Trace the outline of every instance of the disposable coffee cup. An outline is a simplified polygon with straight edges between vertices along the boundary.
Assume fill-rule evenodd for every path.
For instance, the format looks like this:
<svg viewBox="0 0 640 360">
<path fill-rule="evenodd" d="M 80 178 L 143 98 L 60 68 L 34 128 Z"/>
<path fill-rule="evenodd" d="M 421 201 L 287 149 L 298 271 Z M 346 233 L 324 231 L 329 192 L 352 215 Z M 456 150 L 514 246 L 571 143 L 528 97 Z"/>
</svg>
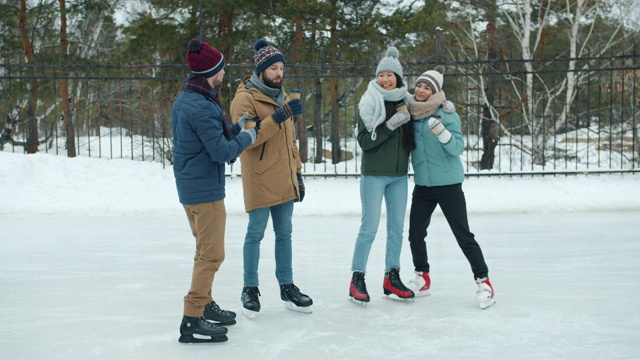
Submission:
<svg viewBox="0 0 640 360">
<path fill-rule="evenodd" d="M 244 126 L 247 130 L 255 127 L 256 126 L 256 122 L 259 118 L 260 117 L 257 116 L 253 117 L 245 119 Z"/>
<path fill-rule="evenodd" d="M 301 95 L 301 93 L 300 89 L 294 88 L 289 90 L 289 98 L 292 100 L 296 99 L 300 99 Z"/>
<path fill-rule="evenodd" d="M 405 103 L 403 102 L 402 102 L 396 105 L 396 111 L 399 112 L 403 111 L 407 111 L 408 109 Z"/>
</svg>

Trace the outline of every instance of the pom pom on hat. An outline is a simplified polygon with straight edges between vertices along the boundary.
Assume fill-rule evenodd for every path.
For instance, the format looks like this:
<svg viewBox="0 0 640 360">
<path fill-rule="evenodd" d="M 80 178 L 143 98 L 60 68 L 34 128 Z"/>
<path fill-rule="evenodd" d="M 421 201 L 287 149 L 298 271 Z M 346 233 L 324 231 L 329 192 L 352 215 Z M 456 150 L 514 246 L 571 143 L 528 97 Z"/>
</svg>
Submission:
<svg viewBox="0 0 640 360">
<path fill-rule="evenodd" d="M 376 69 L 376 75 L 383 71 L 390 71 L 394 73 L 403 78 L 403 72 L 401 64 L 398 60 L 399 56 L 399 52 L 397 48 L 391 45 L 386 51 L 386 55 L 379 63 Z"/>
<path fill-rule="evenodd" d="M 254 45 L 254 51 L 257 52 L 262 48 L 269 46 L 268 42 L 264 39 L 259 39 Z"/>
<path fill-rule="evenodd" d="M 416 85 L 421 82 L 426 83 L 432 90 L 434 94 L 442 90 L 443 82 L 443 75 L 446 69 L 441 65 L 437 65 L 433 70 L 429 70 L 423 73 L 416 81 Z"/>
<path fill-rule="evenodd" d="M 188 45 L 188 50 L 186 54 L 186 58 L 189 69 L 194 73 L 202 76 L 206 78 L 212 77 L 219 73 L 224 67 L 226 64 L 224 57 L 218 50 L 212 47 L 206 42 L 202 42 L 197 39 L 192 39 Z"/>
<path fill-rule="evenodd" d="M 393 46 L 392 46 L 387 49 L 386 54 L 387 57 L 392 57 L 398 59 L 399 57 L 399 52 L 397 48 Z"/>
<path fill-rule="evenodd" d="M 202 49 L 202 44 L 199 40 L 195 39 L 193 39 L 189 42 L 188 47 L 188 51 L 192 53 L 196 53 Z"/>
<path fill-rule="evenodd" d="M 256 52 L 255 59 L 255 73 L 259 74 L 274 63 L 279 62 L 286 64 L 285 57 L 276 47 L 270 46 L 268 42 L 264 39 L 259 39 L 254 45 L 254 51 Z"/>
</svg>

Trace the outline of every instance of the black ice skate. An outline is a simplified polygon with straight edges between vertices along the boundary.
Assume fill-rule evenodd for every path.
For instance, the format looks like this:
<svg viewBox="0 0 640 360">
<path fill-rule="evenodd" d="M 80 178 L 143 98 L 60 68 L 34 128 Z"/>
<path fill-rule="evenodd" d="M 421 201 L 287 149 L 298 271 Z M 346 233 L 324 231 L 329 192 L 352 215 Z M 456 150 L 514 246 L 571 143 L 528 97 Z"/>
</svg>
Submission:
<svg viewBox="0 0 640 360">
<path fill-rule="evenodd" d="M 350 300 L 363 305 L 370 301 L 370 297 L 367 291 L 366 286 L 364 279 L 365 274 L 361 272 L 354 272 L 350 284 L 349 292 Z"/>
<path fill-rule="evenodd" d="M 206 305 L 205 304 L 204 313 L 204 318 L 209 321 L 225 326 L 232 325 L 236 324 L 236 313 L 231 311 L 223 310 L 217 305 L 215 301 L 213 301 Z"/>
<path fill-rule="evenodd" d="M 252 320 L 257 315 L 260 310 L 261 306 L 259 300 L 260 293 L 258 287 L 250 286 L 244 286 L 242 291 L 241 300 L 243 304 L 243 314 Z"/>
<path fill-rule="evenodd" d="M 204 317 L 191 317 L 183 316 L 182 322 L 180 328 L 180 335 L 179 342 L 184 343 L 203 343 L 224 342 L 228 340 L 227 335 L 226 337 L 227 330 L 226 328 L 209 322 L 204 319 Z"/>
<path fill-rule="evenodd" d="M 298 287 L 293 284 L 285 284 L 280 286 L 281 299 L 285 301 L 285 308 L 289 310 L 306 313 L 312 313 L 312 306 L 313 302 L 311 298 L 305 294 L 301 293 Z"/>
<path fill-rule="evenodd" d="M 409 302 L 413 302 L 415 296 L 414 292 L 407 288 L 402 282 L 400 278 L 399 273 L 397 269 L 390 269 L 385 275 L 383 285 L 383 289 L 384 293 L 389 299 L 404 301 Z"/>
</svg>

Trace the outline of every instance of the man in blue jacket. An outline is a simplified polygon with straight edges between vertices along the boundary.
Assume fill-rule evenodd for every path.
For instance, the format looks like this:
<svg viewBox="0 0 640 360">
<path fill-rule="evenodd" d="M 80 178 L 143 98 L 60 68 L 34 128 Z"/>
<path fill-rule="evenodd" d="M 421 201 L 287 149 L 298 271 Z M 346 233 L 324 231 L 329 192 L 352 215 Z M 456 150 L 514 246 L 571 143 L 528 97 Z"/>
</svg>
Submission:
<svg viewBox="0 0 640 360">
<path fill-rule="evenodd" d="M 234 312 L 222 310 L 212 298 L 212 286 L 215 274 L 225 258 L 224 243 L 226 212 L 224 201 L 225 193 L 225 163 L 234 161 L 244 149 L 255 142 L 259 129 L 259 120 L 254 128 L 247 130 L 242 129 L 246 114 L 233 127 L 227 124 L 214 86 L 221 84 L 224 76 L 225 59 L 221 53 L 207 43 L 194 39 L 189 44 L 186 59 L 191 73 L 187 75 L 183 89 L 172 107 L 173 148 L 174 172 L 179 199 L 185 210 L 196 244 L 196 249 L 190 290 L 184 298 L 184 314 L 180 328 L 180 342 L 222 342 L 227 340 L 227 329 L 222 325 L 232 325 L 236 323 Z"/>
</svg>

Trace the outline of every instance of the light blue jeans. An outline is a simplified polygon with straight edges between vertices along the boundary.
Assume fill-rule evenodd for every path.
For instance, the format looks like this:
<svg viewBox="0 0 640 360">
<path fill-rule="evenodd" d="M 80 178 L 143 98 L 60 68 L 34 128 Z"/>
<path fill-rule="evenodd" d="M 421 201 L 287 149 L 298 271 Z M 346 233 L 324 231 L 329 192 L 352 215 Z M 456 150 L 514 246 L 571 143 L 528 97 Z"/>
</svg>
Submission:
<svg viewBox="0 0 640 360">
<path fill-rule="evenodd" d="M 249 221 L 243 249 L 244 273 L 243 278 L 245 286 L 259 286 L 258 270 L 260 255 L 260 246 L 270 215 L 272 219 L 275 236 L 275 275 L 280 285 L 293 283 L 292 266 L 292 217 L 294 204 L 293 200 L 276 206 L 255 209 L 249 212 Z"/>
<path fill-rule="evenodd" d="M 394 269 L 400 270 L 400 256 L 403 239 L 403 228 L 408 196 L 408 180 L 406 176 L 362 176 L 360 182 L 360 192 L 362 212 L 361 223 L 355 246 L 351 271 L 366 272 L 367 260 L 380 223 L 382 200 L 384 196 L 387 213 L 387 237 L 385 257 L 385 272 Z"/>
</svg>

